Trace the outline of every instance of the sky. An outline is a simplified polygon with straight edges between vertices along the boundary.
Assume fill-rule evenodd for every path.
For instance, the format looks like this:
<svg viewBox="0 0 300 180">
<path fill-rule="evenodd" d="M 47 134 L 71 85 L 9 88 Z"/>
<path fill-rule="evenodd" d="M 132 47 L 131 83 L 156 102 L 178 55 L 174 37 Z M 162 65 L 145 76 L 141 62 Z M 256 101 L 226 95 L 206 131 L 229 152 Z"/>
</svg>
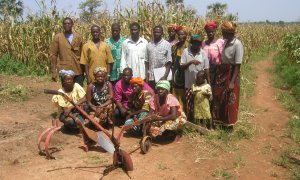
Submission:
<svg viewBox="0 0 300 180">
<path fill-rule="evenodd" d="M 266 20 L 278 22 L 279 21 L 291 22 L 292 21 L 300 21 L 300 0 L 216 0 L 184 0 L 185 5 L 196 9 L 199 15 L 204 16 L 207 12 L 207 5 L 217 2 L 226 3 L 228 7 L 228 12 L 234 14 L 238 13 L 239 21 L 242 22 L 267 21 Z M 78 8 L 80 3 L 85 0 L 56 0 L 57 8 L 61 11 L 69 13 L 73 15 L 78 15 L 80 11 Z M 112 12 L 115 6 L 115 1 L 121 1 L 123 7 L 135 7 L 137 0 L 104 0 L 104 7 Z M 32 13 L 39 11 L 40 9 L 36 2 L 41 0 L 23 0 L 25 9 L 25 14 Z M 49 7 L 51 0 L 45 0 Z M 160 0 L 163 2 L 165 0 Z"/>
</svg>

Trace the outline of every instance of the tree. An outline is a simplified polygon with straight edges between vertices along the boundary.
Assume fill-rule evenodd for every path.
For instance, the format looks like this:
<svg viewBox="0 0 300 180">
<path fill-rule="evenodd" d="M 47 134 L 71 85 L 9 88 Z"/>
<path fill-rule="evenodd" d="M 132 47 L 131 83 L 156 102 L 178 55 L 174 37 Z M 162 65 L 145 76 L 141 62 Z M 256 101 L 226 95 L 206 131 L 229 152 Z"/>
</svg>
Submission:
<svg viewBox="0 0 300 180">
<path fill-rule="evenodd" d="M 0 0 L 0 15 L 2 16 L 3 20 L 6 20 L 13 17 L 18 18 L 16 17 L 21 17 L 23 15 L 23 11 L 24 7 L 23 2 L 20 0 Z"/>
<path fill-rule="evenodd" d="M 184 0 L 166 0 L 167 7 L 168 6 L 172 4 L 176 4 L 183 3 Z"/>
<path fill-rule="evenodd" d="M 210 12 L 208 13 L 212 13 L 215 14 L 219 16 L 224 16 L 227 10 L 227 5 L 226 3 L 224 4 L 217 2 L 215 3 L 209 4 L 207 7 L 207 8 Z"/>
<path fill-rule="evenodd" d="M 238 21 L 238 13 L 236 14 L 230 13 L 227 15 L 227 19 L 230 21 Z"/>
<path fill-rule="evenodd" d="M 85 0 L 85 1 L 79 4 L 79 9 L 81 9 L 80 18 L 85 21 L 89 22 L 90 21 L 94 18 L 95 18 L 98 12 L 100 7 L 102 6 L 103 0 Z"/>
</svg>

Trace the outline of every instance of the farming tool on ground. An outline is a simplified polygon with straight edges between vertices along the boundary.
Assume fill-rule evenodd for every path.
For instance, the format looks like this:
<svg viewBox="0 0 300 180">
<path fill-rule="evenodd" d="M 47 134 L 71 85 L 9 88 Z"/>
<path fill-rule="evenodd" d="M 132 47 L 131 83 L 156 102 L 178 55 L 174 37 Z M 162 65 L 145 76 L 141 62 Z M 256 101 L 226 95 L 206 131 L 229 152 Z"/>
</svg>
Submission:
<svg viewBox="0 0 300 180">
<path fill-rule="evenodd" d="M 120 148 L 120 138 L 116 139 L 114 135 L 114 127 L 112 130 L 112 134 L 111 134 L 105 129 L 100 125 L 90 116 L 78 105 L 73 102 L 65 93 L 57 91 L 58 90 L 46 90 L 45 88 L 44 93 L 48 94 L 59 95 L 63 96 L 66 100 L 70 102 L 76 109 L 92 123 L 100 132 L 97 132 L 98 136 L 98 142 L 101 147 L 109 152 L 113 152 L 113 166 L 114 167 L 110 169 L 114 169 L 120 167 L 127 171 L 132 171 L 133 169 L 133 163 L 131 158 L 129 154 L 125 151 L 121 149 Z M 48 128 L 44 130 L 41 134 L 38 139 L 38 147 L 41 153 L 43 151 L 42 150 L 40 146 L 42 140 L 44 136 L 48 133 L 45 143 L 45 153 L 48 159 L 49 158 L 54 158 L 50 155 L 48 147 L 50 140 L 52 136 L 56 131 L 60 130 L 60 127 L 57 126 L 57 123 L 54 123 L 51 128 Z M 91 139 L 95 139 L 95 136 L 94 138 L 90 135 L 92 131 L 84 126 L 77 117 L 70 115 L 71 119 L 72 117 L 80 127 L 81 131 Z M 109 138 L 109 139 L 105 138 L 105 136 Z"/>
<path fill-rule="evenodd" d="M 104 171 L 104 175 L 108 174 L 111 171 L 119 167 L 123 168 L 126 171 L 133 171 L 133 164 L 130 154 L 120 148 L 120 140 L 123 135 L 124 131 L 131 129 L 135 126 L 143 124 L 143 136 L 140 142 L 140 148 L 142 153 L 146 154 L 149 150 L 152 142 L 152 138 L 149 134 L 149 128 L 153 122 L 157 121 L 158 115 L 154 114 L 147 117 L 141 120 L 135 120 L 132 124 L 124 125 L 121 129 L 117 137 L 114 136 L 114 127 L 112 128 L 112 132 L 111 134 L 105 129 L 100 125 L 90 116 L 78 105 L 76 104 L 65 94 L 56 90 L 44 90 L 44 93 L 49 94 L 60 95 L 64 97 L 68 101 L 83 115 L 101 132 L 97 132 L 98 136 L 94 138 L 91 132 L 95 132 L 84 126 L 78 118 L 70 114 L 69 116 L 76 121 L 80 128 L 82 133 L 86 136 L 93 140 L 94 142 L 98 142 L 100 146 L 108 152 L 113 153 L 113 164 L 107 167 Z M 49 148 L 48 148 L 50 140 L 54 133 L 62 129 L 57 125 L 57 121 L 52 121 L 52 127 L 45 129 L 41 134 L 38 139 L 38 147 L 41 153 L 43 152 L 40 146 L 43 137 L 47 135 L 45 142 L 45 153 L 47 158 L 53 158 L 49 152 Z M 196 129 L 199 133 L 203 134 L 207 134 L 208 130 L 202 127 L 189 122 L 188 121 L 185 125 Z M 109 139 L 105 138 L 106 135 Z M 94 139 L 98 138 L 98 140 Z"/>
</svg>

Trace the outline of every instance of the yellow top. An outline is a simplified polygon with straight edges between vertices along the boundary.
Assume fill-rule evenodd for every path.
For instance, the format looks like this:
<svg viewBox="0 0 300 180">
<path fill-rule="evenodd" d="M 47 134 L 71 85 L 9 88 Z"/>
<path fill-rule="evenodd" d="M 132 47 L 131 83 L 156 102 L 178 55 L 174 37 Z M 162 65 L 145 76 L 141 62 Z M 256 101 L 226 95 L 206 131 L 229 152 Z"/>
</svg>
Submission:
<svg viewBox="0 0 300 180">
<path fill-rule="evenodd" d="M 74 103 L 76 103 L 86 95 L 86 93 L 85 91 L 79 84 L 75 83 L 74 86 L 73 90 L 71 92 L 67 93 L 62 89 L 60 89 L 57 91 L 65 93 L 68 97 L 74 101 Z M 67 107 L 71 107 L 72 105 L 71 103 L 66 100 L 63 96 L 59 95 L 55 95 L 52 97 L 52 101 L 58 108 L 58 112 L 60 113 L 62 112 L 62 108 Z"/>
<path fill-rule="evenodd" d="M 87 43 L 83 45 L 83 48 L 80 61 L 80 64 L 86 65 L 88 66 L 88 70 L 89 78 L 94 81 L 94 77 L 93 73 L 96 67 L 102 67 L 107 68 L 107 65 L 114 62 L 109 46 L 104 42 L 102 41 L 100 41 L 100 45 L 98 48 L 95 43 L 91 41 L 88 41 Z"/>
</svg>

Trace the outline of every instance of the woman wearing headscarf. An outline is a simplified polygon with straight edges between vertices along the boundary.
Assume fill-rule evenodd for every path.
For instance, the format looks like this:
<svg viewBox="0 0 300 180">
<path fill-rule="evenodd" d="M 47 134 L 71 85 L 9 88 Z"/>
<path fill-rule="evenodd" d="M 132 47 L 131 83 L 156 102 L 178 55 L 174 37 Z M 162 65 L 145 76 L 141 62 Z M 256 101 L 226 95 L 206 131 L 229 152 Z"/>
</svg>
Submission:
<svg viewBox="0 0 300 180">
<path fill-rule="evenodd" d="M 201 48 L 202 44 L 202 39 L 201 35 L 196 34 L 191 36 L 191 40 L 190 42 L 191 46 L 185 49 L 181 57 L 180 67 L 184 70 L 185 74 L 185 91 L 186 105 L 187 103 L 186 109 L 187 115 L 189 120 L 192 121 L 193 115 L 193 93 L 191 87 L 192 89 L 192 84 L 194 84 L 196 80 L 196 76 L 198 72 L 199 71 L 204 70 L 206 75 L 206 79 L 208 83 L 210 83 L 209 68 L 209 62 L 207 56 Z"/>
<path fill-rule="evenodd" d="M 174 46 L 178 41 L 176 38 L 176 33 L 177 25 L 175 24 L 169 24 L 168 27 L 168 33 L 169 37 L 168 42 L 172 45 L 170 46 Z"/>
<path fill-rule="evenodd" d="M 72 131 L 78 128 L 77 127 L 77 126 L 74 119 L 73 119 L 69 116 L 70 114 L 80 119 L 80 121 L 84 122 L 84 118 L 83 117 L 76 109 L 73 105 L 60 95 L 55 95 L 52 97 L 52 101 L 58 108 L 59 119 L 63 124 L 64 122 L 64 127 L 68 130 Z M 79 104 L 84 103 L 82 102 L 86 101 L 85 94 L 86 94 L 84 90 L 79 84 L 74 82 L 74 78 L 75 74 L 72 70 L 60 70 L 59 73 L 60 76 L 62 81 L 62 88 L 58 90 L 58 91 L 66 94 L 74 103 Z"/>
<path fill-rule="evenodd" d="M 184 113 L 180 104 L 177 99 L 174 95 L 170 94 L 170 85 L 169 81 L 165 80 L 162 80 L 157 83 L 156 88 L 157 90 L 157 94 L 152 97 L 150 101 L 150 109 L 149 116 L 156 114 L 157 118 L 154 123 L 152 123 L 150 130 L 150 134 L 154 137 L 159 136 L 157 135 L 162 135 L 163 132 L 167 130 L 172 130 L 172 131 L 176 130 L 178 134 L 177 135 L 174 141 L 178 142 L 181 136 L 181 130 L 186 121 L 186 117 Z"/>
<path fill-rule="evenodd" d="M 215 38 L 216 29 L 218 28 L 218 24 L 215 22 L 207 22 L 204 28 L 207 35 L 207 40 L 204 41 L 202 45 L 202 47 L 205 53 L 206 53 L 209 60 L 210 68 L 210 74 L 211 84 L 213 87 L 214 83 L 215 75 L 216 71 L 216 67 L 221 64 L 221 55 L 224 45 L 224 40 L 220 38 L 220 39 Z"/>
<path fill-rule="evenodd" d="M 141 120 L 147 116 L 150 108 L 149 104 L 150 100 L 153 95 L 152 93 L 146 90 L 143 90 L 144 82 L 144 80 L 140 77 L 135 77 L 130 80 L 130 84 L 133 92 L 132 93 L 129 97 L 128 106 L 129 114 L 127 115 L 125 125 L 130 124 L 137 120 Z M 133 128 L 138 131 L 140 130 L 140 126 L 136 127 Z"/>
<path fill-rule="evenodd" d="M 188 33 L 185 26 L 177 26 L 176 32 L 177 32 L 178 39 L 179 41 L 173 46 L 172 47 L 172 66 L 173 64 L 172 71 L 173 71 L 172 88 L 173 93 L 177 98 L 184 110 L 186 105 L 185 100 L 185 88 L 184 84 L 185 80 L 184 74 L 184 70 L 180 68 L 181 57 L 185 48 L 188 48 L 189 44 L 187 40 L 187 35 Z"/>
<path fill-rule="evenodd" d="M 235 37 L 236 30 L 237 24 L 231 21 L 227 21 L 222 24 L 221 28 L 223 37 L 225 41 L 225 45 L 222 54 L 222 64 L 218 67 L 215 79 L 215 85 L 213 91 L 213 115 L 216 123 L 220 123 L 225 126 L 232 127 L 237 122 L 238 116 L 239 101 L 240 81 L 240 67 L 242 63 L 243 59 L 243 45 L 240 40 Z"/>
<path fill-rule="evenodd" d="M 112 124 L 112 114 L 113 110 L 112 108 L 113 90 L 112 85 L 107 79 L 107 71 L 105 67 L 96 67 L 93 72 L 95 80 L 94 82 L 89 84 L 87 88 L 87 103 L 91 111 L 90 114 L 95 117 L 98 121 L 100 125 L 104 124 L 105 123 Z"/>
</svg>

